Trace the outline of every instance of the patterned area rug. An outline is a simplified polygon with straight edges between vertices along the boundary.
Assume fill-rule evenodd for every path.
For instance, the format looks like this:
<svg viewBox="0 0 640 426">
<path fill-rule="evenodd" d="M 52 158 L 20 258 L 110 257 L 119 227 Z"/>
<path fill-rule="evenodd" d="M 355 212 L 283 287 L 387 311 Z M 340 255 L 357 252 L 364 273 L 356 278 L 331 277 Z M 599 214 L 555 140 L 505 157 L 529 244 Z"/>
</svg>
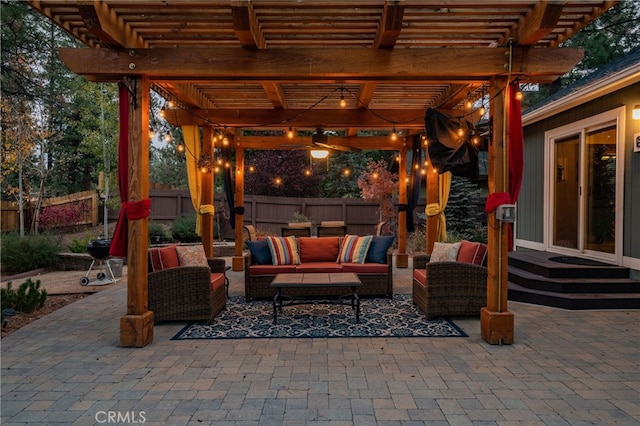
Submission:
<svg viewBox="0 0 640 426">
<path fill-rule="evenodd" d="M 198 323 L 190 323 L 174 336 L 171 340 L 206 339 L 274 338 L 359 337 L 468 337 L 465 333 L 451 321 L 443 318 L 429 320 L 413 305 L 411 295 L 397 295 L 392 299 L 361 299 L 360 323 L 356 323 L 354 311 L 348 305 L 312 304 L 285 306 L 278 315 L 277 324 L 273 324 L 272 301 L 254 301 L 247 304 L 242 297 L 233 297 L 228 300 L 227 307 L 210 324 Z"/>
</svg>

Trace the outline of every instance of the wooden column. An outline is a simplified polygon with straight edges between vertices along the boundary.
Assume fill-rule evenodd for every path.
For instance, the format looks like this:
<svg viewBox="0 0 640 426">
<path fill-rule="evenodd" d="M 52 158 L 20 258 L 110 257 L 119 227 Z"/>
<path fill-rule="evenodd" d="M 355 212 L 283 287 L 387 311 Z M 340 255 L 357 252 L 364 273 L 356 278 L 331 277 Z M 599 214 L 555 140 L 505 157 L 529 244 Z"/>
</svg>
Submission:
<svg viewBox="0 0 640 426">
<path fill-rule="evenodd" d="M 426 181 L 426 205 L 439 203 L 439 192 L 438 188 L 439 176 L 436 169 L 433 166 L 427 154 L 428 161 Z M 426 243 L 425 252 L 430 255 L 433 251 L 434 245 L 438 239 L 439 217 L 437 214 L 432 216 L 427 216 L 426 225 Z"/>
<path fill-rule="evenodd" d="M 235 213 L 235 249 L 234 256 L 232 259 L 232 269 L 235 271 L 243 271 L 243 241 L 244 231 L 243 227 L 244 221 L 244 214 Z M 244 149 L 240 147 L 236 146 L 236 164 L 235 183 L 236 187 L 235 204 L 237 207 L 244 206 Z"/>
<path fill-rule="evenodd" d="M 206 213 L 201 215 L 201 238 L 205 253 L 208 258 L 214 257 L 213 241 L 214 239 L 214 214 Z M 201 183 L 201 205 L 214 205 L 214 186 L 213 181 L 215 177 L 213 170 L 206 173 L 199 172 Z M 206 126 L 203 130 L 203 138 L 202 155 L 213 155 L 213 146 L 214 130 L 212 126 Z"/>
<path fill-rule="evenodd" d="M 407 213 L 406 208 L 400 210 L 398 213 L 398 226 L 397 230 L 398 242 L 398 249 L 396 255 L 396 268 L 408 268 L 408 255 L 406 252 L 406 241 L 407 233 L 406 229 Z M 399 192 L 398 196 L 400 205 L 407 206 L 407 173 L 406 169 L 407 161 L 407 155 L 406 144 L 404 144 L 399 154 L 399 177 L 398 181 L 399 185 Z"/>
<path fill-rule="evenodd" d="M 495 219 L 495 212 L 488 213 L 488 242 L 487 265 L 488 272 L 487 283 L 487 306 L 481 309 L 481 333 L 484 340 L 491 344 L 512 344 L 514 333 L 514 315 L 508 311 L 507 301 L 508 285 L 508 227 Z M 489 146 L 489 173 L 488 177 L 489 193 L 508 192 L 508 154 L 506 126 L 506 87 L 508 83 L 507 78 L 501 77 L 492 79 L 490 91 L 491 104 L 490 109 L 493 118 L 492 129 L 492 140 Z"/>
<path fill-rule="evenodd" d="M 153 312 L 148 310 L 148 217 L 136 220 L 128 220 L 127 282 L 127 313 L 120 320 L 120 344 L 124 347 L 144 347 L 153 341 Z M 137 202 L 149 198 L 149 137 L 148 133 L 149 125 L 149 106 L 150 90 L 149 77 L 124 78 L 124 82 L 130 90 L 129 99 L 129 147 L 128 202 Z"/>
</svg>

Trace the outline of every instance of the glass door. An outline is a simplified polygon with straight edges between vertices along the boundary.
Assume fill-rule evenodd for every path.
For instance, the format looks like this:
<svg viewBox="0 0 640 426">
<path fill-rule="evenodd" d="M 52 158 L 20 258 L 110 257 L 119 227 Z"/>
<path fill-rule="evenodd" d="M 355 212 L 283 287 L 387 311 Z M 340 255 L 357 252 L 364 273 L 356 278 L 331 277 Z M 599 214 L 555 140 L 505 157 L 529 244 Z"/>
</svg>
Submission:
<svg viewBox="0 0 640 426">
<path fill-rule="evenodd" d="M 614 255 L 616 248 L 616 207 L 617 183 L 617 126 L 613 123 L 594 128 L 587 128 L 552 139 L 553 165 L 551 177 L 551 245 L 561 251 L 565 250 L 585 253 Z"/>
<path fill-rule="evenodd" d="M 553 226 L 552 245 L 575 249 L 579 249 L 579 226 L 580 184 L 580 134 L 554 140 L 554 165 L 555 177 L 553 181 Z"/>
<path fill-rule="evenodd" d="M 613 254 L 615 250 L 616 187 L 616 126 L 610 126 L 602 129 L 586 132 L 586 183 L 587 193 L 585 199 L 585 226 L 584 249 Z"/>
</svg>

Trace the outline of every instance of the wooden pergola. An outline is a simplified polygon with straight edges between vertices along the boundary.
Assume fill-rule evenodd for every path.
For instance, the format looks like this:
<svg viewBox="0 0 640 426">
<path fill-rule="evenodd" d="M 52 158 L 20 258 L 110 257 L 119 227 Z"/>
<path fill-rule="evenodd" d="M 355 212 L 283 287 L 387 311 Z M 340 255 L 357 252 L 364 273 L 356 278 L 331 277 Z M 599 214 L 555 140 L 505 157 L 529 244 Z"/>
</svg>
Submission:
<svg viewBox="0 0 640 426">
<path fill-rule="evenodd" d="M 401 183 L 405 183 L 406 155 L 414 137 L 423 133 L 425 109 L 433 108 L 478 120 L 463 109 L 466 101 L 476 101 L 488 93 L 492 132 L 489 147 L 489 193 L 504 192 L 509 184 L 504 161 L 508 151 L 504 89 L 516 78 L 525 83 L 549 83 L 573 68 L 583 58 L 581 50 L 561 47 L 562 43 L 614 5 L 616 1 L 592 0 L 489 0 L 481 2 L 470 0 L 226 0 L 29 0 L 30 5 L 88 47 L 61 49 L 61 58 L 72 71 L 94 82 L 119 82 L 127 86 L 130 114 L 127 125 L 129 148 L 129 201 L 135 203 L 149 198 L 149 102 L 151 89 L 180 105 L 166 116 L 172 124 L 201 126 L 205 141 L 212 141 L 216 131 L 224 130 L 236 151 L 236 206 L 244 203 L 244 149 L 281 149 L 309 145 L 310 137 L 296 136 L 292 142 L 283 136 L 246 136 L 247 129 L 312 130 L 319 128 L 341 132 L 344 136 L 330 138 L 331 145 L 399 151 Z M 125 347 L 144 347 L 153 340 L 153 314 L 147 307 L 148 218 L 128 219 L 128 280 L 127 312 L 120 320 L 120 344 Z M 489 213 L 487 306 L 481 312 L 481 334 L 489 344 L 511 344 L 514 332 L 513 314 L 507 308 L 507 231 Z M 405 222 L 406 212 L 399 211 L 397 266 L 407 267 Z M 213 254 L 213 214 L 204 214 L 203 241 L 208 256 Z M 237 225 L 234 270 L 242 270 L 242 227 Z M 426 251 L 430 253 L 436 238 L 436 217 L 429 217 Z M 395 142 L 386 136 L 363 136 L 361 130 L 396 131 L 400 136 Z M 428 179 L 427 203 L 437 202 L 437 179 Z M 204 185 L 203 203 L 214 203 L 211 178 Z M 399 204 L 407 203 L 406 184 L 399 185 Z M 243 223 L 243 214 L 238 210 L 235 223 Z M 337 106 L 343 96 L 347 107 Z M 212 143 L 204 143 L 205 153 Z"/>
</svg>

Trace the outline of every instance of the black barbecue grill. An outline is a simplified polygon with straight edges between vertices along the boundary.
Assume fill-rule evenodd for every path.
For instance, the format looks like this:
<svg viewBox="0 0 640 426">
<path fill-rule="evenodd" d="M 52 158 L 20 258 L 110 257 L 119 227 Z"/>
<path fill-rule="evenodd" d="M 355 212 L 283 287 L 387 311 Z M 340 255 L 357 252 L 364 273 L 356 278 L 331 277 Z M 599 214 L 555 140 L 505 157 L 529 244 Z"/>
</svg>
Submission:
<svg viewBox="0 0 640 426">
<path fill-rule="evenodd" d="M 115 282 L 114 274 L 108 261 L 106 260 L 110 257 L 109 252 L 111 243 L 111 239 L 90 240 L 87 245 L 87 251 L 93 258 L 91 265 L 85 276 L 80 279 L 81 285 L 87 285 L 91 282 L 88 277 L 94 267 L 95 266 L 102 267 L 101 271 L 97 273 L 97 279 L 102 282 L 96 284 L 106 284 L 110 282 Z"/>
</svg>

